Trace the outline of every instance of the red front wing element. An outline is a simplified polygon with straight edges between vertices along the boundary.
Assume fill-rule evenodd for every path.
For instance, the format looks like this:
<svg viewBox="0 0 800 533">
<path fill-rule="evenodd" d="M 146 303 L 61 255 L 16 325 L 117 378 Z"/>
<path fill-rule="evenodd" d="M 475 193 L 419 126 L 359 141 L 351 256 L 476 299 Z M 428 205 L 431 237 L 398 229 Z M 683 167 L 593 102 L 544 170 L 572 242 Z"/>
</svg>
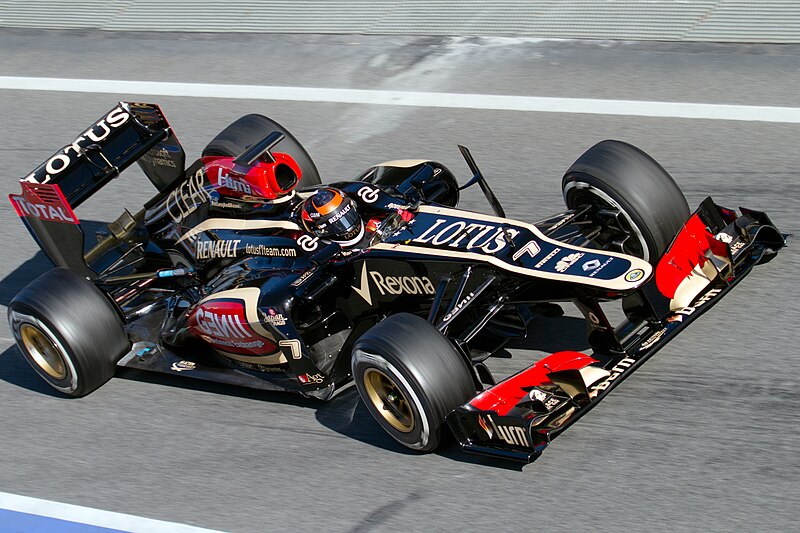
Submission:
<svg viewBox="0 0 800 533">
<path fill-rule="evenodd" d="M 589 411 L 611 391 L 679 333 L 722 298 L 758 264 L 768 261 L 785 245 L 785 238 L 763 213 L 744 209 L 738 217 L 730 210 L 716 206 L 709 197 L 686 223 L 658 264 L 653 278 L 625 298 L 623 305 L 627 320 L 609 332 L 615 336 L 615 346 L 594 345 L 590 355 L 568 350 L 547 356 L 526 369 L 487 389 L 447 415 L 448 425 L 466 451 L 526 462 L 534 460 L 554 438 Z"/>
<path fill-rule="evenodd" d="M 566 370 L 578 370 L 598 361 L 583 353 L 574 351 L 563 351 L 552 354 L 537 362 L 530 367 L 508 378 L 480 394 L 468 403 L 471 407 L 484 411 L 492 411 L 501 416 L 505 416 L 526 397 L 533 386 L 539 386 L 550 382 L 548 373 Z"/>
<path fill-rule="evenodd" d="M 664 296 L 671 299 L 675 297 L 678 287 L 688 278 L 698 275 L 702 276 L 702 269 L 712 256 L 723 258 L 729 262 L 731 254 L 726 244 L 710 233 L 698 214 L 694 214 L 686 223 L 683 229 L 678 235 L 669 250 L 658 263 L 655 274 L 656 283 L 659 290 Z"/>
</svg>

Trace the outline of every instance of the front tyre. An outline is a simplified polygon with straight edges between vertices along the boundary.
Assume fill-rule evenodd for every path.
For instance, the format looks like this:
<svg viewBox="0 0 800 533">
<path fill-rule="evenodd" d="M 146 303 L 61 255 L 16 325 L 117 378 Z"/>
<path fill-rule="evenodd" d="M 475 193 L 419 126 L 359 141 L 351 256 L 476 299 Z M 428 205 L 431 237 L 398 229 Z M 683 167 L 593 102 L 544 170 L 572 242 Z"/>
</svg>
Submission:
<svg viewBox="0 0 800 533">
<path fill-rule="evenodd" d="M 434 451 L 441 442 L 445 418 L 452 410 L 470 400 L 477 393 L 470 369 L 449 341 L 433 326 L 425 320 L 414 315 L 400 313 L 387 318 L 366 332 L 355 344 L 352 357 L 352 372 L 359 394 L 374 418 L 389 435 L 408 448 L 424 452 Z"/>
<path fill-rule="evenodd" d="M 605 140 L 588 149 L 567 171 L 562 181 L 562 189 L 566 205 L 570 210 L 586 206 L 590 208 L 589 217 L 596 225 L 583 229 L 600 248 L 636 256 L 655 265 L 689 217 L 689 209 L 685 197 L 673 179 L 661 165 L 640 149 L 621 141 Z"/>
<path fill-rule="evenodd" d="M 69 396 L 81 397 L 97 389 L 113 376 L 117 362 L 131 347 L 118 314 L 111 302 L 91 283 L 77 274 L 65 268 L 57 268 L 43 274 L 27 286 L 13 299 L 8 308 L 9 323 L 20 350 L 33 369 L 49 384 L 57 390 Z"/>
</svg>

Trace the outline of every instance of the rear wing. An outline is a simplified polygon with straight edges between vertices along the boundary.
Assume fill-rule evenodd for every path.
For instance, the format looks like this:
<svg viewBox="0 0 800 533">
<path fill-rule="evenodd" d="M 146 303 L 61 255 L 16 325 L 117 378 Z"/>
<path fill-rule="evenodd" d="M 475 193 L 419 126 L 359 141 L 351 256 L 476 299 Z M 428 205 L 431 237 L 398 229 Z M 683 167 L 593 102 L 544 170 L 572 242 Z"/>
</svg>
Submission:
<svg viewBox="0 0 800 533">
<path fill-rule="evenodd" d="M 184 172 L 185 155 L 159 106 L 154 104 L 121 102 L 73 141 L 54 154 L 21 181 L 39 184 L 57 185 L 72 209 L 78 206 L 134 162 L 142 158 L 140 165 L 157 188 L 161 191 Z"/>
<path fill-rule="evenodd" d="M 43 251 L 55 265 L 69 268 L 83 275 L 94 277 L 83 256 L 84 235 L 73 209 L 81 204 L 133 163 L 138 162 L 143 171 L 160 192 L 165 190 L 184 175 L 185 153 L 158 105 L 143 103 L 121 102 L 87 129 L 72 142 L 61 149 L 21 180 L 22 194 L 8 196 L 17 213 Z"/>
</svg>

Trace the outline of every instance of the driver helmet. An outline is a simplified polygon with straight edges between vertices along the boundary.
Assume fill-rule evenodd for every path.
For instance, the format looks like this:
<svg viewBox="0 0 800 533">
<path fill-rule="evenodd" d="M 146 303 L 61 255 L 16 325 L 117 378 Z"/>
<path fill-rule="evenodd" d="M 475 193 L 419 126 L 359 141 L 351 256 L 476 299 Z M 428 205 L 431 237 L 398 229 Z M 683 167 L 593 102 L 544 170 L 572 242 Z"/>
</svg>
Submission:
<svg viewBox="0 0 800 533">
<path fill-rule="evenodd" d="M 301 218 L 306 230 L 317 235 L 318 237 L 336 242 L 343 247 L 353 246 L 361 240 L 364 234 L 364 226 L 354 201 L 337 188 L 325 187 L 317 190 L 312 196 L 305 200 L 301 212 Z"/>
</svg>

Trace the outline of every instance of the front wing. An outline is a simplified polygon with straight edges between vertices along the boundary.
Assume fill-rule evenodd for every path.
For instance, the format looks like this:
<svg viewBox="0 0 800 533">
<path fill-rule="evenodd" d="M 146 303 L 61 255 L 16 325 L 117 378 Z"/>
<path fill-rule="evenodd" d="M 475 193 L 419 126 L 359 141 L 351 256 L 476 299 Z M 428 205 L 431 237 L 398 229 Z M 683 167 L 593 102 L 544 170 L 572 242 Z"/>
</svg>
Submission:
<svg viewBox="0 0 800 533">
<path fill-rule="evenodd" d="M 611 331 L 596 305 L 587 317 L 595 326 L 595 343 L 590 333 L 591 354 L 565 350 L 549 355 L 522 371 L 483 391 L 448 415 L 447 422 L 462 447 L 466 451 L 526 462 L 534 461 L 552 440 L 591 409 L 625 379 L 696 319 L 720 300 L 758 264 L 769 261 L 786 243 L 787 236 L 780 233 L 764 213 L 741 208 L 742 215 L 716 205 L 709 197 L 687 222 L 657 266 L 653 277 L 635 292 L 624 299 L 622 304 L 628 319 Z"/>
</svg>

